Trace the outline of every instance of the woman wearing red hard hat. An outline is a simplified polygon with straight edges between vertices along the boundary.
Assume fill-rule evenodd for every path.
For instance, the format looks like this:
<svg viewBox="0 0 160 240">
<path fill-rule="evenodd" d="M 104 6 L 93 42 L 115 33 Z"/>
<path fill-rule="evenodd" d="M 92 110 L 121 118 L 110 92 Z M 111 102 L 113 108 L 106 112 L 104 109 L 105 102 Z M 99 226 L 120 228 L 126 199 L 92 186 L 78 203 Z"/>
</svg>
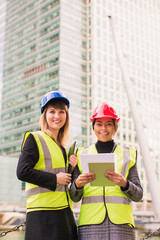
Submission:
<svg viewBox="0 0 160 240">
<path fill-rule="evenodd" d="M 81 173 L 71 186 L 70 193 L 72 200 L 76 202 L 82 199 L 78 227 L 78 239 L 81 240 L 108 240 L 136 240 L 135 231 L 135 227 L 131 205 L 131 201 L 137 202 L 141 200 L 143 195 L 143 190 L 141 186 L 137 170 L 136 163 L 137 153 L 135 149 L 131 147 L 127 148 L 117 144 L 113 138 L 118 128 L 118 123 L 120 119 L 112 107 L 105 103 L 100 103 L 95 109 L 91 117 L 92 125 L 95 134 L 97 138 L 97 142 L 89 147 L 79 149 L 77 153 L 78 163 Z M 104 176 L 114 184 L 113 186 L 91 186 L 89 183 L 95 180 L 95 175 L 93 172 L 87 173 L 83 173 L 82 171 L 80 159 L 81 154 L 101 154 L 104 153 L 112 153 L 116 154 L 116 162 L 117 168 L 116 172 L 110 170 L 108 171 L 104 171 Z M 75 158 L 77 157 L 73 156 L 71 157 Z"/>
<path fill-rule="evenodd" d="M 26 133 L 22 145 L 22 149 L 17 168 L 17 177 L 21 180 L 26 182 L 27 211 L 26 222 L 25 240 L 77 240 L 77 228 L 72 211 L 72 205 L 68 189 L 68 185 L 71 181 L 71 175 L 67 170 L 70 162 L 73 170 L 77 162 L 76 161 L 69 161 L 65 147 L 65 145 L 68 139 L 69 129 L 69 101 L 60 91 L 53 91 L 46 94 L 42 99 L 40 125 L 40 131 Z"/>
</svg>

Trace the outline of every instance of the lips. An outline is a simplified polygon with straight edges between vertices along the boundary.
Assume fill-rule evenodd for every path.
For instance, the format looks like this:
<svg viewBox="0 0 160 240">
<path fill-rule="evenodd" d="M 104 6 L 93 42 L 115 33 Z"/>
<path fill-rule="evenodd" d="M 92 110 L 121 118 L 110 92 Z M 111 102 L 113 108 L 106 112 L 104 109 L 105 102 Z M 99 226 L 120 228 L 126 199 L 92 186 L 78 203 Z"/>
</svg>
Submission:
<svg viewBox="0 0 160 240">
<path fill-rule="evenodd" d="M 62 121 L 58 120 L 60 121 L 57 120 L 52 121 L 55 123 L 60 123 Z"/>
<path fill-rule="evenodd" d="M 108 133 L 98 133 L 101 135 L 108 135 Z"/>
</svg>

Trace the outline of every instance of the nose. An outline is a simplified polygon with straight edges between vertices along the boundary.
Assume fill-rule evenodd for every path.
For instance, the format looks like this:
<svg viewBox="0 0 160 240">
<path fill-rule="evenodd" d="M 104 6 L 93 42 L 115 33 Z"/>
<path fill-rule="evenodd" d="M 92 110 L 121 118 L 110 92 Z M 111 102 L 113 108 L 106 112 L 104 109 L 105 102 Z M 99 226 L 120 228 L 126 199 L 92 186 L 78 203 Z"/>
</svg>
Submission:
<svg viewBox="0 0 160 240">
<path fill-rule="evenodd" d="M 55 118 L 58 118 L 59 116 L 59 112 L 57 110 L 54 115 Z"/>
<path fill-rule="evenodd" d="M 105 130 L 106 129 L 106 125 L 104 124 L 102 124 L 102 130 Z"/>
</svg>

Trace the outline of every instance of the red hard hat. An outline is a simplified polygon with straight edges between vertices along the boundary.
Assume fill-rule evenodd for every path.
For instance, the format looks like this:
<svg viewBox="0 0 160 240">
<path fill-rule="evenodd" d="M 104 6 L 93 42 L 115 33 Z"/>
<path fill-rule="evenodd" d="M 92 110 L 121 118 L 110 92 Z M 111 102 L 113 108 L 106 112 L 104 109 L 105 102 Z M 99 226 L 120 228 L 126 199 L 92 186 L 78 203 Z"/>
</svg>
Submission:
<svg viewBox="0 0 160 240">
<path fill-rule="evenodd" d="M 119 118 L 114 109 L 107 104 L 103 102 L 97 106 L 94 111 L 90 119 L 91 119 L 92 122 L 94 119 L 101 118 L 109 118 L 116 119 L 118 123 L 120 119 L 121 118 Z"/>
</svg>

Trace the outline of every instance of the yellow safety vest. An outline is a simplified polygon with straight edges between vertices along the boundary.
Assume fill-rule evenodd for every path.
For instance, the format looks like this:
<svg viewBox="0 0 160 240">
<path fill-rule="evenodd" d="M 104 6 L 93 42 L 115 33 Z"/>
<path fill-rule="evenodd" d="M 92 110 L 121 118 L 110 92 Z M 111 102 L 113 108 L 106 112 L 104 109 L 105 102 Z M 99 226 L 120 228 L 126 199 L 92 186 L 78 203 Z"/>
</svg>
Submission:
<svg viewBox="0 0 160 240">
<path fill-rule="evenodd" d="M 58 185 L 58 183 L 55 191 L 48 190 L 50 189 L 40 187 L 36 185 L 30 183 L 26 183 L 27 210 L 27 212 L 35 211 L 40 210 L 56 210 L 63 209 L 69 206 L 72 210 L 72 206 L 70 197 L 68 191 L 68 187 L 64 185 Z M 38 147 L 39 155 L 39 159 L 34 168 L 35 169 L 56 174 L 61 171 L 62 172 L 67 172 L 68 168 L 68 158 L 67 160 L 66 167 L 63 155 L 63 154 L 61 150 L 58 146 L 53 140 L 53 139 L 43 132 L 39 131 L 35 132 L 27 132 L 24 137 L 24 142 L 23 140 L 22 146 L 22 148 L 28 136 L 31 134 L 33 135 Z"/>
<path fill-rule="evenodd" d="M 115 224 L 128 224 L 134 227 L 135 226 L 132 212 L 131 201 L 121 190 L 121 189 L 118 185 L 114 186 L 98 187 L 93 187 L 89 185 L 84 186 L 81 208 L 78 226 L 94 224 L 99 224 L 103 222 L 106 216 L 106 211 L 107 209 L 108 216 L 111 222 Z M 117 172 L 122 174 L 126 179 L 128 175 L 130 168 L 135 165 L 136 161 L 136 150 L 132 148 L 124 148 L 118 145 L 114 151 L 117 155 Z M 98 153 L 94 144 L 86 149 L 80 149 L 77 154 L 77 155 L 80 160 L 80 155 L 85 153 L 90 154 L 98 154 Z M 81 163 L 79 160 L 79 168 L 82 173 Z"/>
</svg>

